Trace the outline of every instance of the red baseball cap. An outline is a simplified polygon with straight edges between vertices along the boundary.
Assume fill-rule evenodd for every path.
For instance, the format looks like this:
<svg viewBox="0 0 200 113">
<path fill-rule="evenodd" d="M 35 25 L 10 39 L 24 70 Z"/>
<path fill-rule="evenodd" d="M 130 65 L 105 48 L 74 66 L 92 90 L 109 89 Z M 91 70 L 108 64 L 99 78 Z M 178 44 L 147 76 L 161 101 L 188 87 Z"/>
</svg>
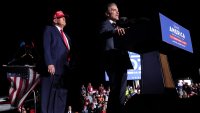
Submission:
<svg viewBox="0 0 200 113">
<path fill-rule="evenodd" d="M 53 17 L 54 19 L 57 18 L 65 17 L 66 15 L 62 12 L 64 11 L 58 10 L 60 11 L 56 11 Z"/>
</svg>

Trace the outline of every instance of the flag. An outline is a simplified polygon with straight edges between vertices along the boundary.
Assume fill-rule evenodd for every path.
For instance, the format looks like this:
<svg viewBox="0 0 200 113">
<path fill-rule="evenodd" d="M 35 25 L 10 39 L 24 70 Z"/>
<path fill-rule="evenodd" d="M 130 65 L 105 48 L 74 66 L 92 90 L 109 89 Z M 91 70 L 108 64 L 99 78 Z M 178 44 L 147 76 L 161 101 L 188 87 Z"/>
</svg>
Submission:
<svg viewBox="0 0 200 113">
<path fill-rule="evenodd" d="M 20 107 L 24 104 L 23 103 L 28 95 L 32 92 L 39 82 L 40 80 L 39 76 L 40 76 L 39 74 L 35 72 L 32 68 L 28 68 L 29 70 L 29 74 L 28 72 L 27 78 L 22 77 L 15 75 L 17 76 L 10 76 L 10 74 L 16 74 L 14 73 L 7 73 L 8 80 L 10 81 L 9 98 L 10 102 L 12 106 Z"/>
</svg>

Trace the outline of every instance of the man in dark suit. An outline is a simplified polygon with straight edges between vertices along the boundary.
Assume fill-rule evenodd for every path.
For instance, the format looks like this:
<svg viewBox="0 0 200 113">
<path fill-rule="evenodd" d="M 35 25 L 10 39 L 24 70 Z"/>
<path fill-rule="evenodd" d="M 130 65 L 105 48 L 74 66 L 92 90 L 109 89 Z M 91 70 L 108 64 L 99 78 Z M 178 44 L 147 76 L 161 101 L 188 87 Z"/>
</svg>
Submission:
<svg viewBox="0 0 200 113">
<path fill-rule="evenodd" d="M 114 3 L 109 3 L 107 6 L 106 13 L 105 11 L 106 20 L 102 22 L 101 26 L 100 27 L 100 36 L 104 43 L 104 61 L 104 66 L 108 76 L 111 90 L 109 95 L 107 113 L 122 113 L 125 99 L 125 91 L 127 83 L 127 69 L 129 69 L 133 68 L 127 51 L 123 49 L 121 41 L 123 40 L 125 33 L 125 29 L 120 27 L 116 25 L 116 21 L 120 20 L 119 19 L 119 13 L 117 5 Z"/>
<path fill-rule="evenodd" d="M 70 40 L 68 35 L 63 32 L 63 29 L 66 25 L 66 15 L 61 11 L 56 11 L 53 17 L 53 26 L 47 26 L 44 31 L 43 38 L 44 57 L 46 74 L 42 76 L 41 83 L 41 112 L 44 113 L 64 113 L 65 111 L 67 99 L 68 89 L 68 82 L 66 78 L 69 76 L 70 68 L 69 66 L 70 62 L 70 55 L 71 45 Z"/>
</svg>

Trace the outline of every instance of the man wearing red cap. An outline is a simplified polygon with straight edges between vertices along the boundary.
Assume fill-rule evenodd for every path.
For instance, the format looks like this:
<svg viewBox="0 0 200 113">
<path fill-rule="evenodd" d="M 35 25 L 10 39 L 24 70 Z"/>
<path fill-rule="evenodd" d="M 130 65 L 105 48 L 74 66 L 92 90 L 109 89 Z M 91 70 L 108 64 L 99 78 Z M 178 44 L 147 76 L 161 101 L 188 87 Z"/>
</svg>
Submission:
<svg viewBox="0 0 200 113">
<path fill-rule="evenodd" d="M 44 58 L 46 75 L 42 76 L 41 91 L 41 112 L 44 113 L 64 113 L 65 111 L 67 99 L 68 85 L 67 85 L 69 81 L 67 81 L 66 77 L 69 77 L 70 67 L 70 61 L 69 56 L 71 44 L 70 41 L 69 36 L 63 32 L 63 29 L 66 25 L 66 15 L 61 11 L 56 11 L 54 15 L 53 16 L 53 26 L 47 26 L 44 31 L 43 38 Z"/>
</svg>

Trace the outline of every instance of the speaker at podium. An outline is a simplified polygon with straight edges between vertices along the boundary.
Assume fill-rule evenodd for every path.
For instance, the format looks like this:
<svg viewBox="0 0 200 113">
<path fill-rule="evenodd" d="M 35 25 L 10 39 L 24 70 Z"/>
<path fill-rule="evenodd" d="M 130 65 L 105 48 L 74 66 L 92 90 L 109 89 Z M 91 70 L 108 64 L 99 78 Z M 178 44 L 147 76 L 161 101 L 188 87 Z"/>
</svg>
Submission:
<svg viewBox="0 0 200 113">
<path fill-rule="evenodd" d="M 180 25 L 166 16 L 159 12 L 157 14 L 152 17 L 154 18 L 139 18 L 131 21 L 131 22 L 132 23 L 128 22 L 128 28 L 126 31 L 125 39 L 123 43 L 124 47 L 123 48 L 129 51 L 132 51 L 140 54 L 141 56 L 142 75 L 141 76 L 141 93 L 146 94 L 164 94 L 170 92 L 171 95 L 173 93 L 171 92 L 176 92 L 174 83 L 173 78 L 171 73 L 167 55 L 172 53 L 173 52 L 180 51 L 189 53 L 193 53 L 191 38 L 189 30 Z"/>
</svg>

